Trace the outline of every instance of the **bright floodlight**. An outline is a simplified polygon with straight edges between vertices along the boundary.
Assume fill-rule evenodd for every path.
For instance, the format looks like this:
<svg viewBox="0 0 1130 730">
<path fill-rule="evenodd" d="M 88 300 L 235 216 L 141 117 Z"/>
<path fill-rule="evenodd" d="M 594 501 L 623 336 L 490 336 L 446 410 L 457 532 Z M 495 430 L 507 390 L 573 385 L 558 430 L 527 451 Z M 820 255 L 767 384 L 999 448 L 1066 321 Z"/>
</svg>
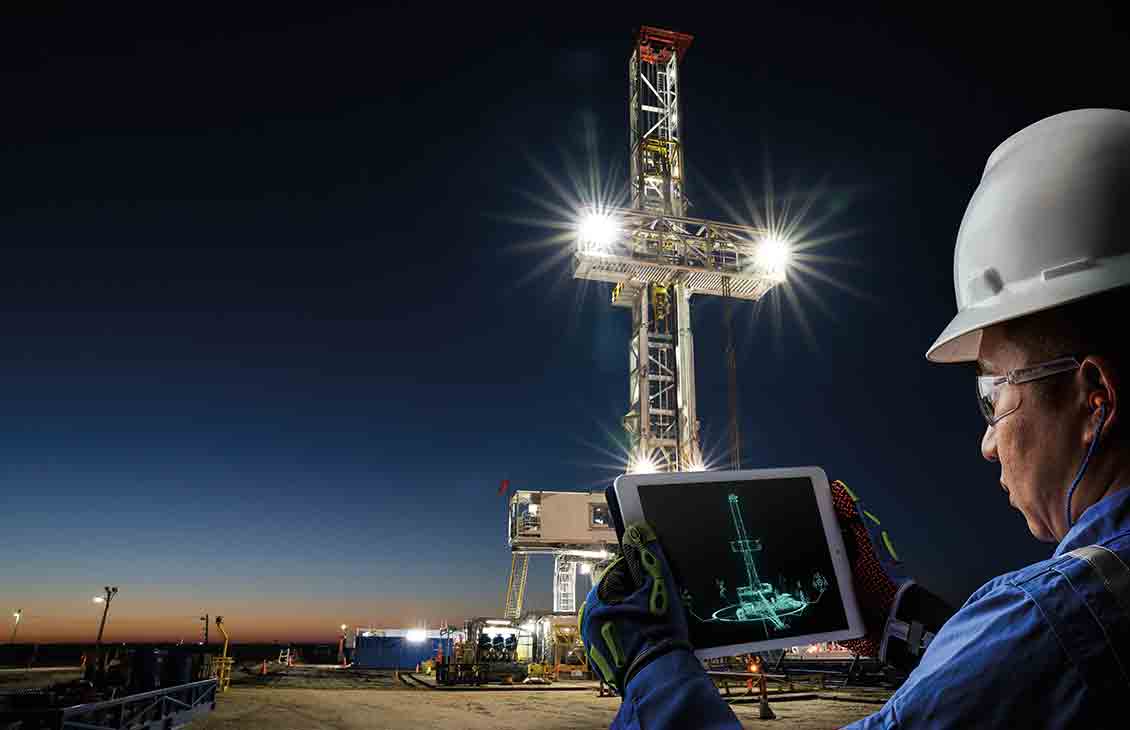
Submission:
<svg viewBox="0 0 1130 730">
<path fill-rule="evenodd" d="M 347 625 L 345 624 L 341 624 L 340 628 L 343 632 L 347 630 Z"/>
<path fill-rule="evenodd" d="M 780 237 L 771 236 L 762 240 L 759 246 L 757 255 L 759 266 L 766 271 L 772 279 L 784 282 L 791 254 L 788 242 Z"/>
<path fill-rule="evenodd" d="M 581 574 L 589 574 L 591 571 L 591 564 L 583 562 L 579 563 L 579 569 Z"/>
<path fill-rule="evenodd" d="M 105 602 L 105 598 L 101 596 L 96 596 L 92 598 L 93 603 L 103 603 Z"/>
<path fill-rule="evenodd" d="M 702 472 L 707 470 L 706 465 L 701 461 L 693 461 L 686 467 L 685 471 L 692 472 Z"/>
<path fill-rule="evenodd" d="M 619 233 L 616 222 L 611 216 L 600 213 L 591 212 L 583 215 L 580 221 L 579 230 L 579 237 L 581 242 L 599 249 L 606 249 L 615 241 Z"/>
<path fill-rule="evenodd" d="M 654 461 L 649 456 L 641 456 L 631 461 L 628 469 L 629 473 L 644 474 L 656 473 L 658 468 Z"/>
<path fill-rule="evenodd" d="M 537 516 L 538 512 L 538 504 L 530 503 L 528 507 L 528 514 L 531 516 Z"/>
<path fill-rule="evenodd" d="M 422 629 L 411 629 L 406 634 L 406 640 L 410 643 L 421 643 L 425 641 L 427 637 L 426 631 Z"/>
</svg>

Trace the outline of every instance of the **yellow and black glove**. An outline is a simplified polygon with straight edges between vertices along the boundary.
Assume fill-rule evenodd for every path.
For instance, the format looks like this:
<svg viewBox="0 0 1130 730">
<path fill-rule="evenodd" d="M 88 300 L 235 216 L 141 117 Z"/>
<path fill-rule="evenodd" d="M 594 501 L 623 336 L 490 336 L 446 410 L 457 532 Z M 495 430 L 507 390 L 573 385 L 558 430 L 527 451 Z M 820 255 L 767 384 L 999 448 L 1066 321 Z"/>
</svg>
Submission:
<svg viewBox="0 0 1130 730">
<path fill-rule="evenodd" d="M 649 525 L 641 522 L 627 526 L 621 542 L 621 554 L 599 573 L 580 611 L 578 622 L 590 665 L 605 682 L 623 694 L 634 676 L 653 660 L 673 651 L 691 652 L 685 613 L 671 572 L 655 533 Z"/>
</svg>

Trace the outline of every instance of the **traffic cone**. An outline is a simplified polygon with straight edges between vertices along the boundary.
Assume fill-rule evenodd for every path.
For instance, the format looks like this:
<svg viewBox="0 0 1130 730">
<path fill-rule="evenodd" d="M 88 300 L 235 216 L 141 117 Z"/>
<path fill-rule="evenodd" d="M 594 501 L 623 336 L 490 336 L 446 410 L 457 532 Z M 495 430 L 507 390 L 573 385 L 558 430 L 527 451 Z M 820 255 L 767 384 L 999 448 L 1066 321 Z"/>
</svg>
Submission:
<svg viewBox="0 0 1130 730">
<path fill-rule="evenodd" d="M 265 676 L 268 674 L 267 665 L 267 661 L 264 659 L 262 662 L 260 672 L 260 676 Z"/>
</svg>

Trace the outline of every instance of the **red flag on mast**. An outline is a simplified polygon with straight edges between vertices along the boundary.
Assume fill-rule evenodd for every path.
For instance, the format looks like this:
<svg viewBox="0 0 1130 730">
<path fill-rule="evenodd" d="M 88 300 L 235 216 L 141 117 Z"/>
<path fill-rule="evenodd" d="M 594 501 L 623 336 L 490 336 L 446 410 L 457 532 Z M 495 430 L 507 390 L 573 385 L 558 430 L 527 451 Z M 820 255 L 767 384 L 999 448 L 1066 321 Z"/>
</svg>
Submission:
<svg viewBox="0 0 1130 730">
<path fill-rule="evenodd" d="M 502 480 L 499 488 L 497 494 L 501 495 L 505 494 L 509 487 L 509 480 L 507 479 Z"/>
</svg>

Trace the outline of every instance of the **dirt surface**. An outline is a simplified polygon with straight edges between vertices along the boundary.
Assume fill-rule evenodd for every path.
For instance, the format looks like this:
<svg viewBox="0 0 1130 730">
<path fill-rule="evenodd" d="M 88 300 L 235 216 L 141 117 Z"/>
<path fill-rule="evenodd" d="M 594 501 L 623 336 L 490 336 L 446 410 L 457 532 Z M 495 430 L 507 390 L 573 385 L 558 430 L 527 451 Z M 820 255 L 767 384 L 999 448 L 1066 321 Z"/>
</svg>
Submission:
<svg viewBox="0 0 1130 730">
<path fill-rule="evenodd" d="M 342 671 L 332 682 L 359 682 L 363 689 L 327 689 L 325 681 L 319 681 L 315 673 L 293 672 L 286 676 L 264 678 L 258 685 L 238 684 L 220 698 L 215 712 L 191 725 L 189 730 L 421 730 L 428 728 L 483 730 L 588 730 L 607 729 L 621 702 L 615 697 L 601 698 L 587 691 L 446 691 L 407 687 L 389 673 L 369 672 L 355 678 Z M 745 727 L 793 728 L 798 729 L 836 728 L 878 710 L 886 692 L 821 692 L 826 699 L 786 700 L 783 696 L 770 703 L 778 719 L 767 725 L 758 718 L 758 704 L 743 699 L 731 706 Z"/>
<path fill-rule="evenodd" d="M 232 688 L 291 689 L 404 689 L 405 685 L 395 677 L 393 672 L 380 670 L 359 670 L 329 667 L 298 666 L 282 668 L 269 664 L 268 675 L 259 675 L 259 666 L 248 664 L 237 667 L 232 679 Z"/>
</svg>

